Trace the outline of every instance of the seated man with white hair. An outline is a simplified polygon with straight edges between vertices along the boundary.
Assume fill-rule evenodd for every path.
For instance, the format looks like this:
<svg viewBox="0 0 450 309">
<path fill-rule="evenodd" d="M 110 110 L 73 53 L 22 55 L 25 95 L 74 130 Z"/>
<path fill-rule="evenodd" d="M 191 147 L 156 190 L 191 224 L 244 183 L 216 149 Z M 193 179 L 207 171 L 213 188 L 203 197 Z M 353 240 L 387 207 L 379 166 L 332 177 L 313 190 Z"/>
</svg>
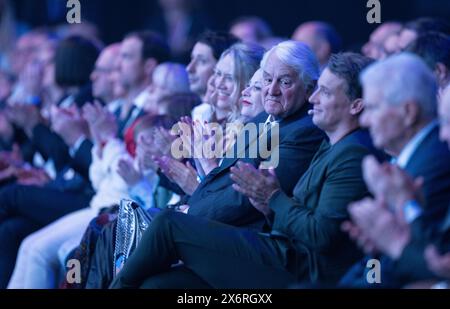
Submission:
<svg viewBox="0 0 450 309">
<path fill-rule="evenodd" d="M 396 193 L 391 186 L 380 186 L 381 177 L 373 177 L 378 172 L 374 164 L 365 171 L 367 184 L 375 196 L 380 195 L 377 188 L 391 189 L 391 194 L 384 194 L 384 205 L 402 219 L 402 225 L 408 224 L 421 228 L 414 233 L 425 234 L 435 229 L 441 221 L 447 210 L 450 197 L 450 152 L 447 145 L 439 139 L 439 128 L 437 118 L 437 84 L 434 75 L 424 62 L 414 54 L 402 53 L 375 64 L 363 72 L 361 78 L 363 86 L 366 108 L 360 119 L 361 124 L 369 129 L 375 145 L 393 156 L 392 169 L 400 168 L 412 178 L 421 178 L 423 202 L 419 203 L 409 198 L 396 199 Z M 402 234 L 401 237 L 388 238 L 384 245 L 375 252 L 383 253 L 382 257 L 377 256 L 381 261 L 381 278 L 384 287 L 397 287 L 402 279 L 393 277 L 395 267 L 393 261 L 399 258 L 408 235 Z M 348 287 L 370 287 L 365 274 L 371 269 L 366 267 L 368 261 L 374 256 L 370 255 L 353 267 L 341 281 L 342 285 Z M 371 212 L 371 220 L 357 222 L 361 229 L 375 229 L 376 213 Z M 364 208 L 372 200 L 364 200 L 352 207 L 354 219 Z M 393 230 L 376 230 L 384 232 L 376 235 L 378 241 Z M 353 236 L 355 230 L 350 226 L 345 227 Z M 401 204 L 395 201 L 402 199 Z M 420 224 L 416 223 L 420 217 Z"/>
</svg>

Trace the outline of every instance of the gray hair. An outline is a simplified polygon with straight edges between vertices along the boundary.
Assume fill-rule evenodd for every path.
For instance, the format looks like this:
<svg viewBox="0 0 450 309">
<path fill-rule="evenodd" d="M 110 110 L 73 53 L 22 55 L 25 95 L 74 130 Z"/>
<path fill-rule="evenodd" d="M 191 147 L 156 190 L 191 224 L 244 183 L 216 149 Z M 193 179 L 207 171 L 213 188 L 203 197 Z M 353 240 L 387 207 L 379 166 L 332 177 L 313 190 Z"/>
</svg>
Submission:
<svg viewBox="0 0 450 309">
<path fill-rule="evenodd" d="M 413 54 L 404 52 L 390 57 L 382 61 L 377 62 L 371 65 L 361 73 L 360 79 L 364 89 L 369 85 L 377 87 L 382 95 L 385 102 L 392 105 L 401 105 L 410 99 L 417 103 L 421 111 L 421 115 L 432 119 L 436 117 L 437 113 L 437 83 L 434 75 L 422 59 Z"/>
<path fill-rule="evenodd" d="M 299 75 L 305 86 L 306 90 L 313 90 L 320 75 L 319 63 L 316 57 L 310 48 L 305 44 L 301 42 L 290 40 L 279 43 L 272 48 L 267 52 L 266 52 L 261 62 L 261 68 L 264 68 L 269 57 L 274 52 L 281 62 L 288 66 L 292 67 Z"/>
<path fill-rule="evenodd" d="M 185 66 L 177 63 L 165 62 L 158 65 L 155 69 L 152 76 L 154 81 L 158 81 L 158 84 L 164 85 L 170 92 L 175 93 L 185 93 L 190 92 L 190 87 L 188 75 Z"/>
</svg>

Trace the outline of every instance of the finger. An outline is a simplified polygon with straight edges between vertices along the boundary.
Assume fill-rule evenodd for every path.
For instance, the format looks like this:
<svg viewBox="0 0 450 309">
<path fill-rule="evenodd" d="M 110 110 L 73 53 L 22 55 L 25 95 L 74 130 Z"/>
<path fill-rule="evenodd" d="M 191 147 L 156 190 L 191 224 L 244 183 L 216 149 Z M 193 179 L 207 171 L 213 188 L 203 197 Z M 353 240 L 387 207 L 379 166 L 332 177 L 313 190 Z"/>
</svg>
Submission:
<svg viewBox="0 0 450 309">
<path fill-rule="evenodd" d="M 237 184 L 232 184 L 232 188 L 238 192 L 239 192 L 244 195 L 248 197 L 249 198 L 253 198 L 253 193 L 252 191 L 247 189 L 244 187 L 242 187 Z"/>
<path fill-rule="evenodd" d="M 240 163 L 242 162 L 237 162 L 239 163 L 232 167 L 231 166 L 230 171 L 243 182 L 246 183 L 250 183 L 251 181 L 250 177 L 248 173 L 244 168 L 244 166 Z"/>
<path fill-rule="evenodd" d="M 239 169 L 235 167 L 231 167 L 230 170 L 230 178 L 234 181 L 238 183 L 245 183 L 244 178 L 241 173 Z"/>
<path fill-rule="evenodd" d="M 196 172 L 196 170 L 191 164 L 188 160 L 186 163 L 186 167 L 190 170 Z"/>
</svg>

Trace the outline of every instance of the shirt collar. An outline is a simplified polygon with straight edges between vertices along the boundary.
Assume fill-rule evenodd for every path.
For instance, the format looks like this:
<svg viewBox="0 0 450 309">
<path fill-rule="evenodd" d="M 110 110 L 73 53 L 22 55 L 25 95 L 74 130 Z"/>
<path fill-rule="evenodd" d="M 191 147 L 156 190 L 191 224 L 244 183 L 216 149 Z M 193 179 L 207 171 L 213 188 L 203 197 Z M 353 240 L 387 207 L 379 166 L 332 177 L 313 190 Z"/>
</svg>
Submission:
<svg viewBox="0 0 450 309">
<path fill-rule="evenodd" d="M 271 127 L 272 127 L 276 124 L 274 123 L 278 123 L 279 121 L 275 119 L 272 115 L 269 115 L 267 119 L 264 124 L 264 128 L 265 127 L 270 123 Z"/>
</svg>

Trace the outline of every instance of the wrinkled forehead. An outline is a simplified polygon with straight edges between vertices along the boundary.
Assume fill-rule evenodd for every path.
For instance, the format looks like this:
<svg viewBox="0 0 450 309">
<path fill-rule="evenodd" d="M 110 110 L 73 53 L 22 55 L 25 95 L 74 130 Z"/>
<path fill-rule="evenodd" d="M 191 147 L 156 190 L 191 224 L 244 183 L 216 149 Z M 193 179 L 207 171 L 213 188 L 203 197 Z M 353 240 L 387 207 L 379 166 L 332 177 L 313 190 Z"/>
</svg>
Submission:
<svg viewBox="0 0 450 309">
<path fill-rule="evenodd" d="M 295 69 L 292 67 L 281 61 L 274 51 L 273 51 L 268 57 L 266 62 L 264 63 L 262 68 L 263 74 L 264 75 L 269 74 L 267 75 L 276 76 L 288 76 L 293 78 L 294 77 L 298 75 Z"/>
</svg>

